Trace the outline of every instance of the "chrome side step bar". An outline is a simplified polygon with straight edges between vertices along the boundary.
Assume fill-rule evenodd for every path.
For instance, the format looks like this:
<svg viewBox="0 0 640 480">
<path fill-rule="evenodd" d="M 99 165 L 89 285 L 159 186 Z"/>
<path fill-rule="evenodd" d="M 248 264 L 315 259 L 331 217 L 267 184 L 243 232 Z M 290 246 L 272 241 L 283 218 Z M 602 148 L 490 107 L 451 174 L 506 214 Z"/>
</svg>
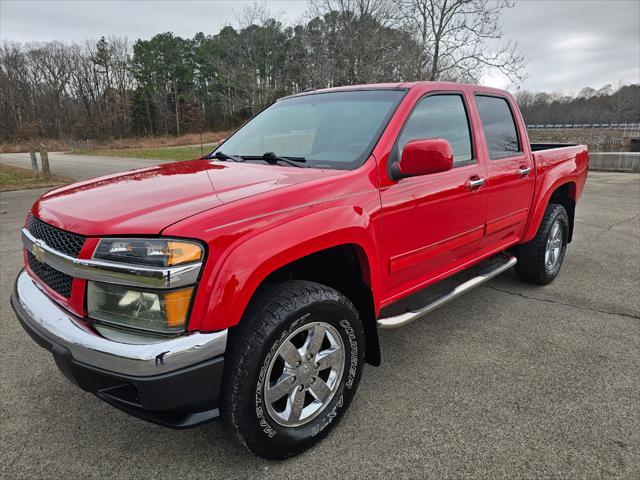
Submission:
<svg viewBox="0 0 640 480">
<path fill-rule="evenodd" d="M 392 329 L 401 327 L 406 325 L 420 317 L 448 303 L 456 298 L 486 282 L 509 269 L 517 263 L 517 258 L 510 255 L 506 254 L 505 262 L 499 264 L 495 267 L 484 271 L 475 277 L 457 286 L 450 292 L 439 297 L 435 300 L 418 309 L 408 311 L 404 313 L 389 317 L 381 318 L 377 320 L 378 327 L 382 329 Z"/>
</svg>

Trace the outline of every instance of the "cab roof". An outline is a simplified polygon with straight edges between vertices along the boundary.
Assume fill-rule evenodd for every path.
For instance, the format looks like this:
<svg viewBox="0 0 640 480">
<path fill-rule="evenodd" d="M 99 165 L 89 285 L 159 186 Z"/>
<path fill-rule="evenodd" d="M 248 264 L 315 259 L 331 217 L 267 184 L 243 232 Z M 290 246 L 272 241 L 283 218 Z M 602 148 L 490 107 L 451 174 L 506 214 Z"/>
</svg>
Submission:
<svg viewBox="0 0 640 480">
<path fill-rule="evenodd" d="M 483 92 L 504 95 L 509 93 L 504 90 L 480 85 L 452 82 L 430 81 L 415 81 L 413 82 L 379 83 L 352 85 L 341 86 L 310 90 L 287 96 L 280 98 L 279 100 L 296 97 L 321 93 L 364 90 L 410 90 L 414 89 L 429 90 L 471 90 L 474 92 Z"/>
</svg>

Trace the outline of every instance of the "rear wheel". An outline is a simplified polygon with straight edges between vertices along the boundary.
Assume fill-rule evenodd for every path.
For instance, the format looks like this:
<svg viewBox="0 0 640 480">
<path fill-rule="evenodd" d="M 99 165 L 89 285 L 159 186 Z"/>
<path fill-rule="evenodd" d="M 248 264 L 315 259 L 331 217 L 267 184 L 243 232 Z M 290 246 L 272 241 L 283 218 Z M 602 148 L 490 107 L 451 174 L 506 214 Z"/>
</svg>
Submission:
<svg viewBox="0 0 640 480">
<path fill-rule="evenodd" d="M 546 210 L 537 233 L 533 240 L 517 247 L 515 251 L 518 261 L 515 267 L 516 273 L 520 279 L 526 282 L 541 285 L 546 285 L 555 279 L 559 272 L 563 262 L 568 241 L 569 223 L 566 211 L 562 205 L 554 204 L 549 204 Z"/>
<path fill-rule="evenodd" d="M 352 400 L 361 377 L 365 350 L 364 330 L 356 310 L 351 302 L 337 291 L 317 283 L 302 281 L 291 281 L 266 288 L 258 293 L 248 309 L 247 314 L 231 339 L 230 352 L 226 361 L 222 411 L 224 419 L 238 439 L 252 452 L 266 458 L 281 459 L 300 453 L 315 444 L 335 426 Z"/>
</svg>

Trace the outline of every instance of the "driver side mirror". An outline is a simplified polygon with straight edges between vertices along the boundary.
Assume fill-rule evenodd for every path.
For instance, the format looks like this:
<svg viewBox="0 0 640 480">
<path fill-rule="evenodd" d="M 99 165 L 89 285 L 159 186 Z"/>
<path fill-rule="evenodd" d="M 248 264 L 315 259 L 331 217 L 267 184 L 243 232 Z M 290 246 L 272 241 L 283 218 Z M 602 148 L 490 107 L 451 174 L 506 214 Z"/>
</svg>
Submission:
<svg viewBox="0 0 640 480">
<path fill-rule="evenodd" d="M 448 141 L 443 139 L 429 139 L 425 140 L 414 140 L 407 143 L 403 149 L 400 161 L 393 165 L 392 170 L 392 175 L 394 179 L 400 179 L 406 177 L 425 175 L 447 171 L 453 168 L 453 155 L 451 147 Z"/>
</svg>

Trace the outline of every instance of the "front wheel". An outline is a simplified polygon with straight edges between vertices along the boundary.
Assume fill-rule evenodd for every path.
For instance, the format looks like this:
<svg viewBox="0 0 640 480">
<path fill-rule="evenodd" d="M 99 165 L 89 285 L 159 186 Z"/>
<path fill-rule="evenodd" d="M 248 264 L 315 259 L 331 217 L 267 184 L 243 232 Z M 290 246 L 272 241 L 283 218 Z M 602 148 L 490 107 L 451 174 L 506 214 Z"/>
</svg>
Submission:
<svg viewBox="0 0 640 480">
<path fill-rule="evenodd" d="M 281 459 L 300 453 L 318 442 L 340 419 L 353 398 L 362 373 L 365 345 L 364 330 L 357 311 L 350 301 L 334 289 L 313 282 L 291 281 L 268 287 L 257 293 L 237 331 L 231 340 L 230 353 L 226 360 L 222 413 L 224 419 L 238 439 L 252 452 L 266 458 Z"/>
<path fill-rule="evenodd" d="M 554 204 L 549 204 L 540 225 L 535 237 L 528 243 L 518 246 L 515 251 L 518 261 L 515 267 L 516 273 L 520 279 L 526 282 L 541 285 L 546 285 L 553 281 L 560 271 L 564 259 L 568 241 L 569 223 L 567 212 L 562 205 Z"/>
</svg>

